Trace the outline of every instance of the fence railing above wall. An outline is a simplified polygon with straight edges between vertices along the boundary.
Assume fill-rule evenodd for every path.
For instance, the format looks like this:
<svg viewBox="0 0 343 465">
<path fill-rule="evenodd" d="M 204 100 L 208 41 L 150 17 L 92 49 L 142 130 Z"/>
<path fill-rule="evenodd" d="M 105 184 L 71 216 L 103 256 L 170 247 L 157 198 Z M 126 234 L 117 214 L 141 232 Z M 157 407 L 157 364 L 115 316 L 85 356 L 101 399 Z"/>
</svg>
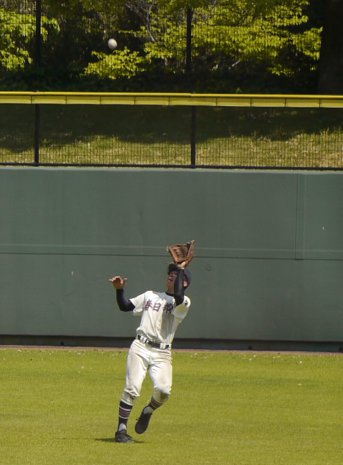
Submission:
<svg viewBox="0 0 343 465">
<path fill-rule="evenodd" d="M 144 105 L 173 106 L 177 105 L 186 106 L 212 106 L 251 107 L 314 108 L 343 108 L 343 95 L 312 95 L 268 94 L 240 94 L 172 93 L 134 92 L 34 92 L 27 91 L 0 92 L 0 104 L 42 104 L 46 105 L 54 104 L 111 105 Z"/>
<path fill-rule="evenodd" d="M 73 92 L 28 92 L 0 92 L 0 164 L 35 165 L 120 166 L 190 167 L 308 169 L 343 169 L 343 95 L 237 94 L 157 93 Z"/>
</svg>

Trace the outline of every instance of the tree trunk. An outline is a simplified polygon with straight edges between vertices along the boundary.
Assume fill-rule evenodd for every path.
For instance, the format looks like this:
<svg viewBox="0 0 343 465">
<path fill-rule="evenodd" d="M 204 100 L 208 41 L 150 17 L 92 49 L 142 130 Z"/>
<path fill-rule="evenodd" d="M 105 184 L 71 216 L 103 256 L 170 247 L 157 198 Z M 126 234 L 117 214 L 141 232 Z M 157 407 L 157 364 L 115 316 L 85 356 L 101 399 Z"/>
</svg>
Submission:
<svg viewBox="0 0 343 465">
<path fill-rule="evenodd" d="M 320 55 L 318 89 L 319 93 L 326 94 L 343 94 L 343 35 L 342 31 L 343 25 L 343 0 L 324 0 L 324 22 Z"/>
</svg>

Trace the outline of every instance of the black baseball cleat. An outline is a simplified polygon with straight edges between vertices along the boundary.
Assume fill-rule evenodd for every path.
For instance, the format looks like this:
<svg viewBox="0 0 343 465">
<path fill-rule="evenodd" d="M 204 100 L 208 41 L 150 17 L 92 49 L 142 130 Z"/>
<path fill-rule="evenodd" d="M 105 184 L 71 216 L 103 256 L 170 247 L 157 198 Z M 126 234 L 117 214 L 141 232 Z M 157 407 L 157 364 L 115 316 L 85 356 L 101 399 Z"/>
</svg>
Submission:
<svg viewBox="0 0 343 465">
<path fill-rule="evenodd" d="M 120 431 L 117 431 L 115 434 L 115 442 L 120 443 L 130 443 L 135 442 L 133 438 L 124 430 Z"/>
<path fill-rule="evenodd" d="M 139 417 L 135 426 L 135 431 L 137 434 L 141 434 L 145 432 L 147 430 L 152 414 L 153 413 L 144 413 L 144 408 L 143 411 L 141 413 L 140 417 Z"/>
</svg>

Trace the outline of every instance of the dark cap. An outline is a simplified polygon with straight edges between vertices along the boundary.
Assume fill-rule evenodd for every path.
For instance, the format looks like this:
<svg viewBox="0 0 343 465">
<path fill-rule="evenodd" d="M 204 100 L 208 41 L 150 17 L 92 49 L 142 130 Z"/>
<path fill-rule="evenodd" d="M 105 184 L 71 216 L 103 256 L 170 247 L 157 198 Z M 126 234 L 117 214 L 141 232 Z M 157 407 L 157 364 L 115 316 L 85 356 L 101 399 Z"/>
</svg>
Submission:
<svg viewBox="0 0 343 465">
<path fill-rule="evenodd" d="M 178 271 L 179 269 L 177 265 L 173 263 L 170 263 L 168 266 L 167 274 L 169 274 L 174 271 Z"/>
<path fill-rule="evenodd" d="M 191 283 L 191 273 L 189 269 L 187 268 L 183 270 L 184 272 L 184 276 L 186 279 L 188 283 L 187 288 Z M 169 274 L 174 271 L 178 271 L 179 269 L 179 268 L 176 264 L 172 263 L 171 262 L 168 266 L 168 270 L 167 273 Z"/>
</svg>

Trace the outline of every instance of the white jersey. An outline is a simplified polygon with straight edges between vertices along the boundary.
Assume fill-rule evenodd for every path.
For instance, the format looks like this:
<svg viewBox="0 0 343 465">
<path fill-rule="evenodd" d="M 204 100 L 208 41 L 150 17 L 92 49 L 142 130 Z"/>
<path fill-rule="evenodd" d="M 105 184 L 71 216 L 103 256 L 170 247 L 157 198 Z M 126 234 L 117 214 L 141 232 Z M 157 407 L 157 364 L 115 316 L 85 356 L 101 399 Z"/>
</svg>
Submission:
<svg viewBox="0 0 343 465">
<path fill-rule="evenodd" d="M 183 301 L 180 305 L 176 306 L 174 297 L 164 292 L 147 291 L 130 300 L 134 306 L 133 315 L 141 315 L 141 320 L 140 325 L 137 329 L 137 335 L 141 335 L 147 338 L 153 342 L 171 345 L 174 338 L 177 327 L 186 316 L 190 307 L 191 303 L 190 299 L 185 296 Z"/>
</svg>

